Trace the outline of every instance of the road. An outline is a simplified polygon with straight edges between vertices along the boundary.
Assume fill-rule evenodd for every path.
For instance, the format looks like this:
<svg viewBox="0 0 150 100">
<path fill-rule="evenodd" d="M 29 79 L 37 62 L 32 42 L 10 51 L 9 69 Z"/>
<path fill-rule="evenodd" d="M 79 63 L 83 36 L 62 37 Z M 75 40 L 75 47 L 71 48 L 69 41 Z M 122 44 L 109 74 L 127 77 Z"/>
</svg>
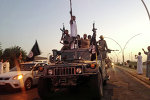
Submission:
<svg viewBox="0 0 150 100">
<path fill-rule="evenodd" d="M 111 77 L 109 81 L 108 81 L 106 86 L 104 86 L 104 98 L 103 96 L 102 100 L 150 100 L 150 88 L 142 83 L 142 82 L 136 79 L 129 74 L 125 72 L 126 71 L 120 69 L 116 67 L 109 69 L 109 73 Z M 22 91 L 17 91 L 9 92 L 10 93 L 6 92 L 8 91 L 0 92 L 0 100 L 41 100 L 38 95 L 37 93 L 37 89 L 35 86 L 34 88 L 28 91 L 20 92 Z M 67 90 L 61 94 L 57 96 L 56 97 L 54 100 L 90 100 L 89 97 L 90 95 L 87 90 L 89 89 L 85 87 L 84 90 L 85 88 L 84 94 L 83 91 L 79 91 L 77 94 L 69 93 Z M 81 94 L 82 92 L 82 96 Z"/>
</svg>

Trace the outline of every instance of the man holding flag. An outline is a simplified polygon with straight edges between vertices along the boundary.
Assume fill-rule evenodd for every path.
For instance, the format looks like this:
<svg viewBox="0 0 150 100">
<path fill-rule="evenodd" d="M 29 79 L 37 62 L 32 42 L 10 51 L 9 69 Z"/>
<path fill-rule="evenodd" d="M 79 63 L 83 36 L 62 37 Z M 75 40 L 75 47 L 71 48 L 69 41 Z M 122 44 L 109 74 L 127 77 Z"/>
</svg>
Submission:
<svg viewBox="0 0 150 100">
<path fill-rule="evenodd" d="M 70 1 L 70 13 L 71 17 L 70 24 L 70 35 L 73 39 L 72 43 L 71 44 L 71 49 L 73 49 L 77 46 L 75 46 L 75 42 L 77 35 L 77 28 L 76 21 L 76 17 L 72 15 L 72 5 L 71 0 Z"/>
<path fill-rule="evenodd" d="M 26 61 L 33 61 L 35 56 L 42 54 L 41 53 L 39 49 L 39 47 L 37 41 L 37 39 L 31 50 L 26 58 Z"/>
</svg>

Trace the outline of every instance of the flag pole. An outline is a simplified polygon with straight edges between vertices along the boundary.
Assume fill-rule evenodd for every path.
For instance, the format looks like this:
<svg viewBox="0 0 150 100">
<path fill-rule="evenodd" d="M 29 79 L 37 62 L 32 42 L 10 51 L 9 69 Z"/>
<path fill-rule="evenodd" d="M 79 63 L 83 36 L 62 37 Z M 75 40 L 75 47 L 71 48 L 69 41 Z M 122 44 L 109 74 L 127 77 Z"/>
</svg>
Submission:
<svg viewBox="0 0 150 100">
<path fill-rule="evenodd" d="M 70 14 L 72 18 L 72 4 L 71 0 L 70 1 Z"/>
</svg>

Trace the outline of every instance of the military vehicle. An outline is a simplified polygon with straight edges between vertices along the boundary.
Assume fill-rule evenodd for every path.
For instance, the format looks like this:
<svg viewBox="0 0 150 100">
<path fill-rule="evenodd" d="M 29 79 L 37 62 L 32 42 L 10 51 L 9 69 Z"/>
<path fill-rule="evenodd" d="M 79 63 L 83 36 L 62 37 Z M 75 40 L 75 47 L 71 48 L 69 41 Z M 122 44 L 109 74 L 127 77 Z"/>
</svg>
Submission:
<svg viewBox="0 0 150 100">
<path fill-rule="evenodd" d="M 108 78 L 105 68 L 105 61 L 100 59 L 102 58 L 100 56 L 99 54 L 98 56 L 96 52 L 96 58 L 95 60 L 91 60 L 91 56 L 92 54 L 89 49 L 90 48 L 80 48 L 76 46 L 75 48 L 71 49 L 72 48 L 68 49 L 55 50 L 57 49 L 52 50 L 53 54 L 51 57 L 51 64 L 49 65 L 45 65 L 44 68 L 39 68 L 40 75 L 38 85 L 38 93 L 40 97 L 40 98 L 44 100 L 50 97 L 53 97 L 60 89 L 60 91 L 65 88 L 72 90 L 72 87 L 77 87 L 79 88 L 85 85 L 88 85 L 88 90 L 93 100 L 94 97 L 95 99 L 100 98 L 103 96 L 103 84 L 106 83 L 106 82 Z M 96 44 L 96 35 L 96 30 L 93 23 L 93 41 L 94 39 Z M 73 38 L 71 41 L 75 42 L 73 43 L 78 43 L 78 42 L 77 38 Z M 64 26 L 63 29 L 61 29 L 64 35 L 65 30 Z M 71 12 L 72 13 L 72 9 Z M 71 15 L 72 18 L 72 14 Z"/>
<path fill-rule="evenodd" d="M 54 50 L 53 51 L 53 63 L 50 65 L 46 65 L 42 71 L 43 72 L 40 77 L 39 79 L 38 88 L 38 93 L 41 98 L 45 100 L 47 98 L 54 95 L 56 89 L 60 89 L 72 87 L 76 87 L 76 86 L 80 87 L 81 84 L 88 84 L 90 88 L 89 87 L 89 92 L 91 93 L 94 98 L 101 98 L 99 97 L 103 96 L 103 83 L 106 82 L 107 78 L 105 70 L 105 62 L 101 60 L 99 60 L 91 61 L 91 53 L 89 53 L 89 49 L 77 48 L 79 49 L 65 50 L 60 51 Z M 61 59 L 58 59 L 58 57 L 61 57 Z"/>
</svg>

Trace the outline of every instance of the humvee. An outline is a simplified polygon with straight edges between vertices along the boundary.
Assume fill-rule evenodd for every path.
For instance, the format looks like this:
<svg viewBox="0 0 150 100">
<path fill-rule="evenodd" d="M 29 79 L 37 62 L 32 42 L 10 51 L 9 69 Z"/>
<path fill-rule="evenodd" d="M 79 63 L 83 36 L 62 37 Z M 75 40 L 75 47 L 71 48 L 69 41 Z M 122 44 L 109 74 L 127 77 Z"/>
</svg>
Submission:
<svg viewBox="0 0 150 100">
<path fill-rule="evenodd" d="M 54 62 L 49 65 L 44 66 L 44 69 L 40 71 L 43 73 L 40 76 L 38 84 L 38 93 L 41 99 L 45 100 L 46 99 L 49 97 L 53 96 L 54 93 L 55 95 L 55 90 L 58 89 L 60 90 L 64 88 L 77 87 L 84 86 L 82 85 L 86 84 L 90 85 L 88 87 L 89 91 L 92 96 L 92 98 L 101 98 L 103 95 L 103 84 L 106 83 L 107 79 L 107 75 L 105 69 L 105 61 L 101 60 L 101 56 L 97 56 L 97 59 L 93 61 L 91 61 L 91 54 L 89 51 L 89 49 L 81 48 L 77 48 L 75 49 L 57 51 L 59 50 L 53 50 L 53 56 L 51 62 Z"/>
</svg>

